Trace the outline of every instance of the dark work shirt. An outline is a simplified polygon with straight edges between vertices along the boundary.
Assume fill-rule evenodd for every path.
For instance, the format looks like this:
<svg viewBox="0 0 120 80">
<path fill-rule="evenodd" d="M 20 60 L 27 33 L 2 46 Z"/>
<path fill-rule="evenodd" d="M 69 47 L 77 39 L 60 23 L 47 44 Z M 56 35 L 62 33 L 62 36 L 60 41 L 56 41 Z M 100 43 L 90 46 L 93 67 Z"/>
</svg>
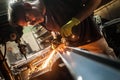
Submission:
<svg viewBox="0 0 120 80">
<path fill-rule="evenodd" d="M 53 31 L 51 30 L 55 30 L 57 27 L 61 27 L 65 24 L 70 20 L 72 20 L 70 19 L 78 14 L 78 12 L 82 11 L 83 7 L 84 7 L 83 4 L 87 4 L 88 3 L 86 2 L 90 0 L 43 0 L 45 4 L 46 8 L 47 12 L 46 10 L 47 20 L 46 27 L 47 29 Z M 73 27 L 73 33 L 79 36 L 79 39 L 76 41 L 75 42 L 77 42 L 78 45 L 82 45 L 87 44 L 91 42 L 95 41 L 101 38 L 101 36 L 95 24 L 92 19 L 92 16 L 90 16 L 87 18 L 77 26 Z M 70 42 L 73 43 L 74 43 L 74 42 Z"/>
</svg>

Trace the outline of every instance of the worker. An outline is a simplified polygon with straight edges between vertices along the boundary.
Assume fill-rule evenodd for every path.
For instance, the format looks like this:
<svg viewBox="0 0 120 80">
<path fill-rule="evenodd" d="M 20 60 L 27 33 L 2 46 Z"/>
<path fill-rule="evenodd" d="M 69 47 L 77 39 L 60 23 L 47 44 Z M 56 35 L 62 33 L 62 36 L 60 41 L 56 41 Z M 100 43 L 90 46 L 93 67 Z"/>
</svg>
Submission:
<svg viewBox="0 0 120 80">
<path fill-rule="evenodd" d="M 35 25 L 40 24 L 48 30 L 50 31 L 59 32 L 63 38 L 64 37 L 69 42 L 70 46 L 78 47 L 86 50 L 91 51 L 97 54 L 101 54 L 114 58 L 116 57 L 114 53 L 112 48 L 109 47 L 103 36 L 102 36 L 97 28 L 97 27 L 93 21 L 93 13 L 95 9 L 99 6 L 102 0 L 35 0 L 37 1 L 27 2 L 27 1 L 25 2 L 21 1 L 15 2 L 11 4 L 10 5 L 8 9 L 8 18 L 11 25 L 17 26 L 17 25 L 25 27 L 24 26 L 32 25 L 35 26 Z M 72 38 L 73 36 L 73 40 Z"/>
</svg>

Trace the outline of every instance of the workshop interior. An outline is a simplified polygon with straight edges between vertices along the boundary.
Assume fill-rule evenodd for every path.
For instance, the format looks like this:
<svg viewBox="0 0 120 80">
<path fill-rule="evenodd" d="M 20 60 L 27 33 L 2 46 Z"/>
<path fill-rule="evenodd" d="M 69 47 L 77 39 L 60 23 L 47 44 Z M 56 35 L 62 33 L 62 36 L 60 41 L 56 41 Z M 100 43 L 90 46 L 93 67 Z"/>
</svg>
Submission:
<svg viewBox="0 0 120 80">
<path fill-rule="evenodd" d="M 94 18 L 93 18 L 98 26 L 98 28 L 101 33 L 104 37 L 108 44 L 114 51 L 118 59 L 116 60 L 110 59 L 103 56 L 93 55 L 92 52 L 87 51 L 73 47 L 68 47 L 68 51 L 66 52 L 62 52 L 66 54 L 61 54 L 61 53 L 51 49 L 51 43 L 56 43 L 57 47 L 60 43 L 60 39 L 59 35 L 57 41 L 50 42 L 54 39 L 50 32 L 40 25 L 31 26 L 23 28 L 19 27 L 14 27 L 9 24 L 7 12 L 8 4 L 17 1 L 21 1 L 19 0 L 0 0 L 0 80 L 120 80 L 120 28 L 120 0 L 102 0 L 102 2 L 100 6 L 94 11 Z M 33 0 L 23 0 L 26 1 L 35 1 Z M 16 39 L 13 38 L 16 37 Z"/>
</svg>

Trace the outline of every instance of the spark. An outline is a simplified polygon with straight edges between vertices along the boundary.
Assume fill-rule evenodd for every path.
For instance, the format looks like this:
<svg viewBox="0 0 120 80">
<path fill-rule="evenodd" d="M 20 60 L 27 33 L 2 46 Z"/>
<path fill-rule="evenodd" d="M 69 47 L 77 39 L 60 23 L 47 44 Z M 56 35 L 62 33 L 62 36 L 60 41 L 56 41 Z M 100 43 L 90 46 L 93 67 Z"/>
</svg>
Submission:
<svg viewBox="0 0 120 80">
<path fill-rule="evenodd" d="M 53 50 L 50 55 L 49 57 L 42 66 L 42 68 L 46 68 L 50 61 L 54 55 L 56 51 L 54 50 Z"/>
</svg>

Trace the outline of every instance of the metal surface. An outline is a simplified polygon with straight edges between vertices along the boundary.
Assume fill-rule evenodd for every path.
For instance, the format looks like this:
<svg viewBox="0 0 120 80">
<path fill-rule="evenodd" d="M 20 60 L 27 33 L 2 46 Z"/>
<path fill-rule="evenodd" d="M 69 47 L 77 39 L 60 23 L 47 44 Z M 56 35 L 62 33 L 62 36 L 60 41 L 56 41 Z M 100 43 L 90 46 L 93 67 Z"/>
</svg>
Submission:
<svg viewBox="0 0 120 80">
<path fill-rule="evenodd" d="M 62 54 L 59 53 L 60 57 L 61 57 L 65 64 L 66 65 L 73 76 L 75 80 L 120 80 L 120 62 L 109 59 L 108 58 L 104 56 L 94 55 L 93 53 L 86 51 L 76 48 L 69 48 L 72 49 Z"/>
<path fill-rule="evenodd" d="M 104 22 L 103 28 L 106 28 L 104 27 L 110 26 L 115 24 L 120 23 L 120 18 L 116 18 L 116 19 L 111 20 L 105 23 Z M 113 26 L 113 27 L 114 27 L 115 26 Z"/>
</svg>

